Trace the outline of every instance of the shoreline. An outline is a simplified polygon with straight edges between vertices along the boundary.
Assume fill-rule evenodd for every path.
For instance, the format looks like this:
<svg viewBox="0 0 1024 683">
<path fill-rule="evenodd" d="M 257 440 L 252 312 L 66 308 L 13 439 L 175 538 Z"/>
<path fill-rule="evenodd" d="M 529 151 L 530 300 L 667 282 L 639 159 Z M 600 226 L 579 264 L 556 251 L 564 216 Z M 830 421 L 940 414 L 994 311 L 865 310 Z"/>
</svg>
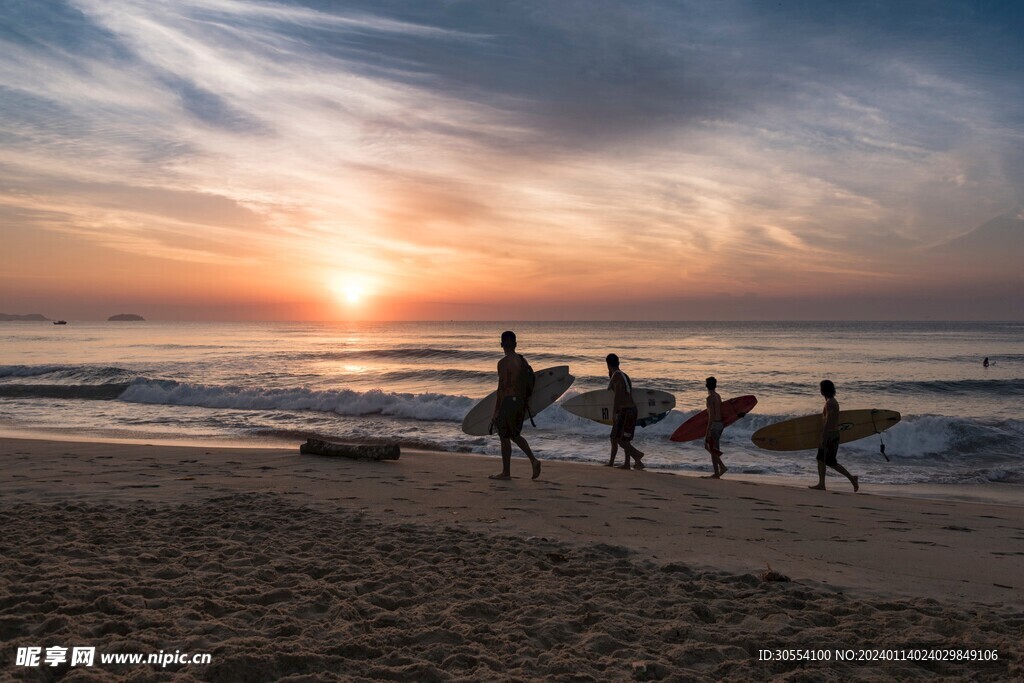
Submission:
<svg viewBox="0 0 1024 683">
<path fill-rule="evenodd" d="M 265 451 L 276 453 L 286 450 L 298 450 L 298 440 L 261 438 L 224 440 L 216 439 L 180 439 L 106 436 L 54 433 L 35 435 L 28 430 L 6 429 L 0 428 L 0 441 L 11 440 L 145 446 L 224 450 Z M 903 484 L 876 483 L 868 481 L 861 484 L 862 491 L 883 496 L 1024 507 L 1024 485 L 999 482 L 960 484 L 917 483 Z M 807 488 L 803 478 L 763 474 L 749 474 L 732 470 L 728 473 L 727 480 L 762 485 L 798 489 Z M 402 446 L 403 453 L 429 453 L 494 460 L 500 456 L 471 452 L 455 452 Z M 706 478 L 706 475 L 685 471 L 660 469 L 655 465 L 647 467 L 650 473 L 692 478 Z M 828 481 L 829 490 L 849 489 L 848 484 L 829 470 Z M 558 460 L 549 461 L 585 467 L 602 467 L 602 462 L 596 458 L 593 462 Z M 811 482 L 816 479 L 813 458 L 808 458 L 806 481 Z M 371 440 L 346 440 L 353 443 L 378 443 Z M 513 448 L 513 460 L 519 451 Z"/>
</svg>

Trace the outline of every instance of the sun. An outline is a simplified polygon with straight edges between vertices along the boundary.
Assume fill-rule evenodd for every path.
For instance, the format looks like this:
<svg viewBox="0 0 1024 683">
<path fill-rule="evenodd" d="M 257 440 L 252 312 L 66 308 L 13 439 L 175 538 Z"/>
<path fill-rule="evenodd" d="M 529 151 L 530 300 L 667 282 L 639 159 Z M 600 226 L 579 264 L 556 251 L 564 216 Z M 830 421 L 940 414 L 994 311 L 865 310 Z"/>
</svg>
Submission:
<svg viewBox="0 0 1024 683">
<path fill-rule="evenodd" d="M 356 304 L 360 302 L 363 292 L 362 288 L 356 284 L 349 284 L 344 287 L 343 292 L 346 301 L 351 304 Z"/>
<path fill-rule="evenodd" d="M 363 303 L 368 295 L 368 288 L 367 284 L 363 279 L 344 274 L 336 274 L 329 279 L 329 288 L 333 293 L 339 302 L 351 306 L 357 306 Z"/>
</svg>

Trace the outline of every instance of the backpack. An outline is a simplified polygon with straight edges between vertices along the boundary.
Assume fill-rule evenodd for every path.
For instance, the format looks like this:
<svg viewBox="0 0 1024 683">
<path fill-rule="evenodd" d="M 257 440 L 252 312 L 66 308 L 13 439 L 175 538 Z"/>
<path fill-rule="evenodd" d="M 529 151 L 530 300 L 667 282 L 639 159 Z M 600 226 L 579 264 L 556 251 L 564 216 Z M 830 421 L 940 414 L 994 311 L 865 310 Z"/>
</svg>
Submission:
<svg viewBox="0 0 1024 683">
<path fill-rule="evenodd" d="M 536 375 L 532 367 L 520 353 L 519 356 L 524 366 L 519 378 L 521 393 L 523 397 L 527 400 L 531 397 L 536 383 Z"/>
</svg>

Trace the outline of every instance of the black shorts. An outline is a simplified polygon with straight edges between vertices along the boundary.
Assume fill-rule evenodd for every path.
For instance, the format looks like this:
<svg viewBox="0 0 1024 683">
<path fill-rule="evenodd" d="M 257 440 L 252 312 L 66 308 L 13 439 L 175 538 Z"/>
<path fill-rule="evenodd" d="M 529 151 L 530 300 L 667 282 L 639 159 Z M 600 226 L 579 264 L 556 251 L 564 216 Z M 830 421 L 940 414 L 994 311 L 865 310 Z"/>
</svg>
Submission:
<svg viewBox="0 0 1024 683">
<path fill-rule="evenodd" d="M 838 434 L 828 438 L 825 442 L 824 446 L 818 448 L 816 459 L 819 461 L 823 461 L 826 465 L 833 466 L 837 465 L 837 455 L 840 438 Z"/>
<path fill-rule="evenodd" d="M 616 412 L 613 422 L 612 432 L 610 438 L 614 440 L 626 440 L 628 441 L 633 439 L 637 421 L 638 411 L 637 407 L 625 407 Z"/>
<path fill-rule="evenodd" d="M 514 396 L 507 396 L 502 399 L 494 425 L 500 438 L 515 438 L 521 435 L 526 409 L 526 402 Z"/>
</svg>

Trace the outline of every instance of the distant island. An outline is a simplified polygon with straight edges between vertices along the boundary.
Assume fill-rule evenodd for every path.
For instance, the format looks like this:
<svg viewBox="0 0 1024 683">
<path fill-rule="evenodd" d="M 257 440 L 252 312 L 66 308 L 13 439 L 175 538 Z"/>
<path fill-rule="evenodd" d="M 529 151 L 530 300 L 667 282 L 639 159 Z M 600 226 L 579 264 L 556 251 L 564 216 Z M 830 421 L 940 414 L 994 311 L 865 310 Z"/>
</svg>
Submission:
<svg viewBox="0 0 1024 683">
<path fill-rule="evenodd" d="M 118 314 L 112 316 L 108 318 L 108 321 L 144 321 L 144 318 L 142 316 L 134 314 Z"/>
<path fill-rule="evenodd" d="M 8 314 L 0 313 L 0 321 L 49 321 L 49 319 L 40 314 L 24 314 L 26 315 Z"/>
</svg>

